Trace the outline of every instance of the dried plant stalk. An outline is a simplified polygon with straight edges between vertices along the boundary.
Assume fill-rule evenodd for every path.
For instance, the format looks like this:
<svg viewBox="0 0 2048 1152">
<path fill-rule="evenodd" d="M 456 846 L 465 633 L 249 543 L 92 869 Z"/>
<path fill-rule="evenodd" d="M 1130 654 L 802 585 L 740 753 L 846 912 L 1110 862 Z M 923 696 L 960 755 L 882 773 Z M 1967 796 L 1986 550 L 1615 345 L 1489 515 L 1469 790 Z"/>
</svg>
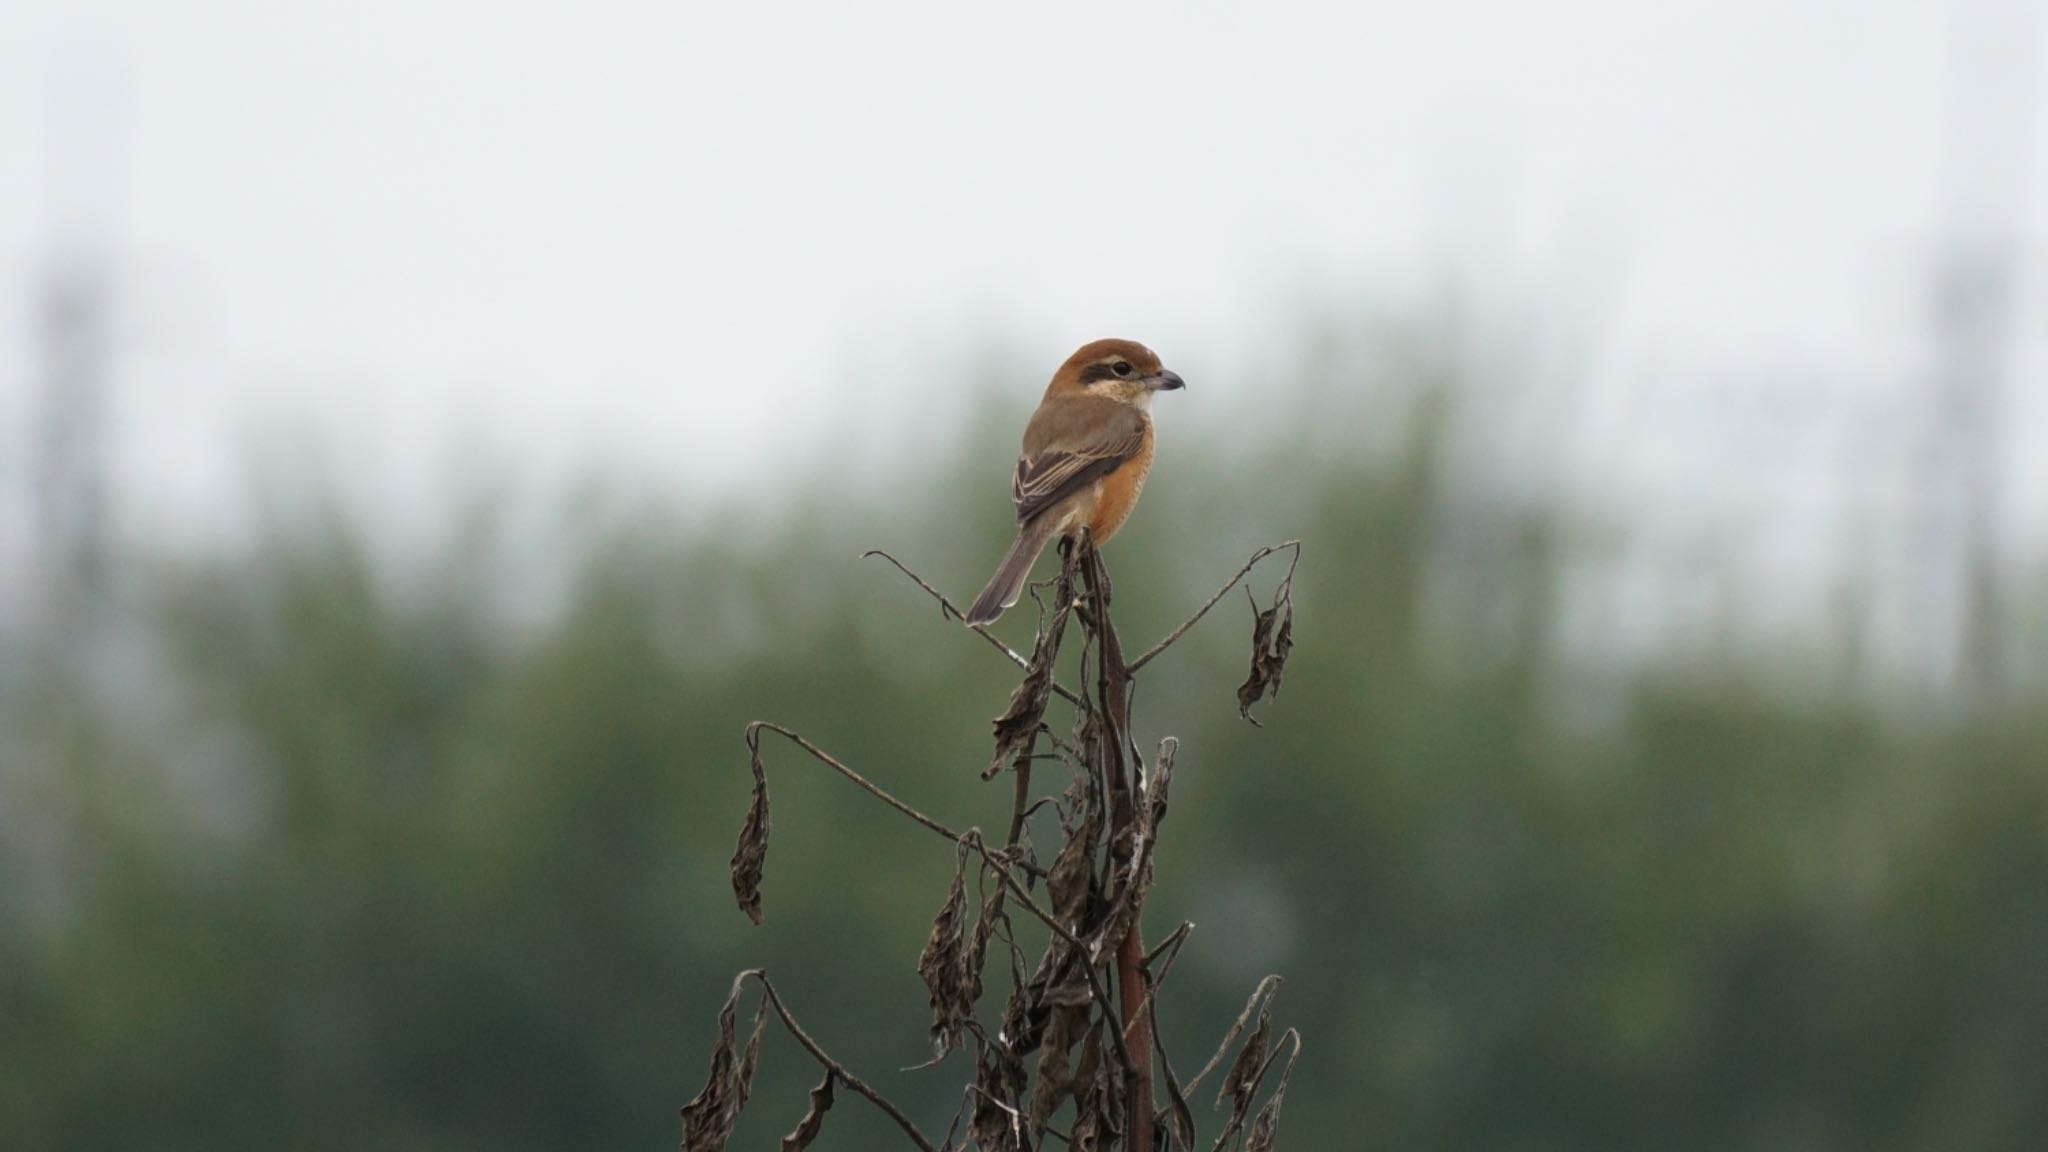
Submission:
<svg viewBox="0 0 2048 1152">
<path fill-rule="evenodd" d="M 994 727 L 995 747 L 984 780 L 1008 767 L 1016 780 L 1006 838 L 993 850 L 975 827 L 958 832 L 905 803 L 794 731 L 758 720 L 745 730 L 754 785 L 730 871 L 736 902 L 759 924 L 771 811 L 760 735 L 773 731 L 911 821 L 954 844 L 954 875 L 915 966 L 931 1004 L 930 1034 L 937 1064 L 956 1048 L 971 1047 L 975 1069 L 943 1146 L 949 1152 L 963 1119 L 967 1138 L 982 1152 L 1038 1152 L 1050 1138 L 1076 1150 L 1151 1152 L 1156 1141 L 1177 1152 L 1192 1152 L 1197 1134 L 1189 1096 L 1244 1036 L 1216 1094 L 1230 1111 L 1215 1150 L 1239 1141 L 1252 1152 L 1271 1152 L 1301 1037 L 1291 1029 L 1273 1044 L 1271 1009 L 1279 978 L 1262 979 L 1208 1064 L 1184 1086 L 1157 1035 L 1158 990 L 1193 925 L 1184 924 L 1148 955 L 1141 928 L 1172 784 L 1177 741 L 1165 737 L 1148 772 L 1132 739 L 1131 712 L 1136 673 L 1188 632 L 1266 557 L 1285 550 L 1291 558 L 1267 608 L 1254 607 L 1251 670 L 1237 694 L 1241 714 L 1278 691 L 1292 644 L 1291 582 L 1301 554 L 1298 540 L 1260 550 L 1190 617 L 1134 661 L 1127 661 L 1110 614 L 1112 584 L 1099 552 L 1086 542 L 1064 553 L 1050 605 L 1043 600 L 1031 656 L 1023 657 L 982 628 L 973 629 L 1026 672 Z M 707 1084 L 683 1109 L 683 1152 L 724 1152 L 748 1100 L 769 1012 L 825 1072 L 804 1115 L 780 1144 L 784 1152 L 804 1152 L 815 1140 L 842 1084 L 889 1116 L 921 1152 L 940 1151 L 903 1110 L 827 1053 L 797 1024 L 764 972 L 741 972 L 721 1009 Z M 1058 801 L 1061 843 L 1048 868 L 1037 865 L 1026 824 L 1054 798 L 1031 799 L 1032 767 L 1039 760 L 1065 760 L 1074 775 Z M 1010 989 L 993 1032 L 978 1018 L 990 941 L 1000 941 L 1009 959 Z M 1080 680 L 1070 689 L 1055 674 L 1070 615 L 1081 620 Z M 1045 946 L 1029 972 L 1009 911 L 1014 906 L 1045 928 Z M 743 1048 L 737 1036 L 737 1002 L 750 979 L 761 988 L 751 1031 Z M 1055 696 L 1075 709 L 1073 735 L 1063 740 L 1045 722 Z M 937 601 L 950 619 L 960 614 L 935 588 L 887 553 L 879 553 Z M 1252 1109 L 1283 1050 L 1287 1061 L 1263 1106 Z M 977 897 L 970 917 L 969 860 L 974 859 Z M 1073 1117 L 1065 1132 L 1052 1121 L 1066 1107 Z M 1154 1107 L 1162 1083 L 1166 1104 Z M 1052 752 L 1037 754 L 1041 736 Z M 1044 902 L 1032 894 L 1042 879 Z"/>
</svg>

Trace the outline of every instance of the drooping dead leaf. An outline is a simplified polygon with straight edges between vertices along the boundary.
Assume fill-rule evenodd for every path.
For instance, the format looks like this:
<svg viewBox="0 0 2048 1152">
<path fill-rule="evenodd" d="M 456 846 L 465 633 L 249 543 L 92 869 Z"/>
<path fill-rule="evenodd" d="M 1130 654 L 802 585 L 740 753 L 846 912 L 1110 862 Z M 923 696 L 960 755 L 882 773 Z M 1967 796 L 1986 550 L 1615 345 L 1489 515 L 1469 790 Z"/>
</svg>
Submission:
<svg viewBox="0 0 2048 1152">
<path fill-rule="evenodd" d="M 1277 977 L 1268 976 L 1254 991 L 1252 1000 L 1247 1006 L 1247 1014 L 1254 1003 L 1259 1005 L 1257 1021 L 1219 1087 L 1215 1105 L 1220 1107 L 1227 1097 L 1231 1102 L 1231 1109 L 1227 1122 L 1215 1145 L 1219 1151 L 1237 1138 L 1250 1114 L 1250 1108 L 1269 1063 L 1268 1052 L 1270 1042 L 1272 993 L 1279 983 Z M 1233 1036 L 1241 1030 L 1246 1016 L 1241 1014 L 1232 1031 Z"/>
<path fill-rule="evenodd" d="M 1031 755 L 1051 696 L 1057 657 L 1068 614 L 1064 606 L 1054 609 L 1048 624 L 1040 629 L 1025 675 L 1013 692 L 1006 710 L 992 722 L 995 748 L 991 761 L 981 775 L 984 780 L 991 779 L 1006 766 L 1018 763 Z"/>
<path fill-rule="evenodd" d="M 1260 724 L 1250 709 L 1269 694 L 1277 697 L 1292 644 L 1291 637 L 1292 609 L 1291 598 L 1284 589 L 1277 596 L 1272 607 L 1260 611 L 1254 603 L 1255 616 L 1250 667 L 1247 679 L 1236 691 L 1241 716 L 1255 725 Z"/>
<path fill-rule="evenodd" d="M 1008 922 L 1004 909 L 1006 890 L 998 879 L 982 904 L 971 932 L 958 974 L 959 996 L 970 1015 L 976 1010 L 984 990 L 983 973 L 988 943 L 998 924 Z"/>
<path fill-rule="evenodd" d="M 751 1085 L 758 1067 L 760 1051 L 766 1022 L 766 1004 L 765 995 L 757 1005 L 752 1031 L 735 1075 L 733 1089 L 733 1113 L 735 1120 L 750 1099 Z"/>
<path fill-rule="evenodd" d="M 820 1084 L 809 1093 L 809 1104 L 806 1112 L 795 1129 L 781 1140 L 781 1152 L 805 1152 L 820 1133 L 824 1116 L 831 1108 L 834 1102 L 835 1073 L 828 1070 Z"/>
<path fill-rule="evenodd" d="M 1072 800 L 1069 809 L 1079 809 L 1070 818 L 1066 841 L 1047 874 L 1047 891 L 1055 914 L 1072 932 L 1081 928 L 1097 886 L 1095 858 L 1103 824 L 1102 803 L 1099 790 L 1086 772 L 1078 772 L 1068 794 Z"/>
<path fill-rule="evenodd" d="M 1044 1034 L 1042 1051 L 1037 1068 L 1028 1117 L 1033 1133 L 1039 1132 L 1065 1099 L 1076 1091 L 1077 1079 L 1071 1067 L 1070 1051 L 1077 1038 L 1077 1029 L 1087 1021 L 1086 1009 L 1061 1008 L 1054 1011 Z"/>
<path fill-rule="evenodd" d="M 1264 1062 L 1270 1037 L 1270 1001 L 1262 1007 L 1256 1024 L 1225 1076 L 1217 1095 L 1216 1106 L 1221 1106 L 1226 1098 L 1233 1100 L 1233 1110 L 1241 1116 L 1248 1108 L 1258 1074 Z"/>
<path fill-rule="evenodd" d="M 682 1152 L 723 1152 L 749 1094 L 765 1017 L 765 996 L 757 1007 L 752 1034 L 743 1057 L 736 1057 L 735 1013 L 744 982 L 752 973 L 740 974 L 718 1016 L 718 1030 L 706 1085 L 681 1111 L 684 1128 Z"/>
<path fill-rule="evenodd" d="M 740 909 L 757 925 L 763 922 L 761 887 L 770 828 L 769 798 L 759 743 L 759 730 L 750 728 L 747 734 L 754 783 L 751 801 L 731 864 L 732 885 Z"/>
<path fill-rule="evenodd" d="M 976 1147 L 984 1152 L 1015 1152 L 1025 1147 L 1019 1104 L 1028 1078 L 1022 1060 L 1004 1043 L 983 1044 L 976 1071 L 974 1104 L 970 1114 L 969 1135 Z"/>
<path fill-rule="evenodd" d="M 1272 1152 L 1288 1082 L 1300 1053 L 1301 1043 L 1298 1031 L 1290 1028 L 1282 1037 L 1282 1044 L 1292 1043 L 1292 1050 L 1272 1094 L 1258 1113 L 1245 1146 L 1245 1152 Z"/>
<path fill-rule="evenodd" d="M 967 850 L 963 844 L 946 900 L 932 924 L 927 942 L 918 960 L 917 971 L 927 987 L 932 1013 L 930 1029 L 935 1058 L 942 1058 L 961 1043 L 965 1022 L 972 1013 L 972 1004 L 964 1000 L 964 988 L 961 976 L 965 929 L 965 879 Z"/>
<path fill-rule="evenodd" d="M 1082 1048 L 1082 1057 L 1073 1079 L 1075 1110 L 1071 1147 L 1082 1152 L 1099 1152 L 1122 1147 L 1121 1139 L 1124 1133 L 1126 1104 L 1123 1072 L 1113 1054 L 1109 1051 L 1104 1018 L 1096 1018 Z"/>
<path fill-rule="evenodd" d="M 1212 1057 L 1187 1085 L 1187 1091 L 1193 1092 L 1221 1062 L 1231 1047 L 1257 1014 L 1263 1019 L 1270 1013 L 1269 1001 L 1276 993 L 1282 982 L 1278 975 L 1268 975 L 1257 984 Z"/>
</svg>

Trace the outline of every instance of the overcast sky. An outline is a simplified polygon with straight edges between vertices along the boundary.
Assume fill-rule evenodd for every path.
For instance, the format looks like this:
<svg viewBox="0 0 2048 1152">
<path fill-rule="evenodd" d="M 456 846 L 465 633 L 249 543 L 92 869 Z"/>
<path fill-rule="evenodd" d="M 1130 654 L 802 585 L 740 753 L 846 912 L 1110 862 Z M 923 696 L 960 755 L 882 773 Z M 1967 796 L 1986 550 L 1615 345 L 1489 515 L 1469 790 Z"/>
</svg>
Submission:
<svg viewBox="0 0 2048 1152">
<path fill-rule="evenodd" d="M 1209 414 L 1246 404 L 1262 355 L 1295 339 L 1294 306 L 1425 296 L 1447 280 L 1590 326 L 1590 368 L 1623 396 L 1676 385 L 1675 422 L 1694 426 L 1722 380 L 1889 395 L 1927 370 L 1925 266 L 1958 221 L 2002 221 L 2016 244 L 2048 247 L 2043 135 L 2040 21 L 2025 0 L 1804 0 L 1151 4 L 530 4 L 475 0 L 366 0 L 329 4 L 0 0 L 0 301 L 1 534 L 20 540 L 33 363 L 27 296 L 41 263 L 67 243 L 98 243 L 114 258 L 124 303 L 114 430 L 127 522 L 146 531 L 206 522 L 247 479 L 248 442 L 286 427 L 315 428 L 333 469 L 378 499 L 412 498 L 477 458 L 506 462 L 542 488 L 595 466 L 650 473 L 687 505 L 753 491 L 764 438 L 854 438 L 868 457 L 916 462 L 963 414 L 959 369 L 993 341 L 1030 368 L 1011 383 L 1023 406 L 1072 345 L 1107 333 L 1145 339 L 1191 379 Z M 1726 454 L 1726 446 L 1618 425 L 1608 433 L 1651 476 Z M 2023 360 L 2012 426 L 2041 442 L 2040 357 Z M 2048 477 L 2020 460 L 2015 484 L 2039 492 Z"/>
</svg>

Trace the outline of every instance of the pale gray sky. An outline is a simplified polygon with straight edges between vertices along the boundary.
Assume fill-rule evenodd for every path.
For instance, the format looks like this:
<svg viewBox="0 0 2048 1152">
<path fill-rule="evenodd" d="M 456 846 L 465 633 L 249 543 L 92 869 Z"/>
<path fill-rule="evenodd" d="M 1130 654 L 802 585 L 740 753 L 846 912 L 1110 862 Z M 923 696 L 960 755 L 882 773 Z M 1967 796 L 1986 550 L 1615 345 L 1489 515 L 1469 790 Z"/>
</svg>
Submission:
<svg viewBox="0 0 2048 1152">
<path fill-rule="evenodd" d="M 293 421 L 319 430 L 331 468 L 372 499 L 414 502 L 479 452 L 547 487 L 593 466 L 651 473 L 685 504 L 751 498 L 761 437 L 850 435 L 874 458 L 916 461 L 964 411 L 953 372 L 992 340 L 1033 367 L 1014 383 L 1020 408 L 1070 346 L 1105 333 L 1146 339 L 1198 384 L 1190 422 L 1242 413 L 1297 301 L 1424 297 L 1455 277 L 1481 298 L 1586 325 L 1594 376 L 1583 457 L 1681 490 L 1731 457 L 1699 415 L 1723 409 L 1722 380 L 1746 380 L 1729 403 L 1784 404 L 1775 387 L 1819 389 L 1827 413 L 1885 404 L 1928 368 L 1923 269 L 1958 209 L 1958 130 L 1978 104 L 2025 106 L 1979 133 L 2031 165 L 1960 178 L 1966 213 L 2008 216 L 2024 244 L 2048 248 L 2038 157 L 2048 153 L 2038 77 L 1985 98 L 1958 84 L 1958 44 L 2048 36 L 2024 1 L 1752 0 L 1221 4 L 544 4 L 441 0 L 0 3 L 0 300 L 0 490 L 18 490 L 32 357 L 23 302 L 40 261 L 70 237 L 102 239 L 116 258 L 125 306 L 115 429 L 126 521 L 145 532 L 203 527 L 247 480 L 245 443 Z M 2036 445 L 2044 428 L 2037 354 L 2013 423 Z M 0 537 L 19 536 L 20 500 L 0 504 Z M 2016 463 L 2036 495 L 2048 476 Z"/>
</svg>

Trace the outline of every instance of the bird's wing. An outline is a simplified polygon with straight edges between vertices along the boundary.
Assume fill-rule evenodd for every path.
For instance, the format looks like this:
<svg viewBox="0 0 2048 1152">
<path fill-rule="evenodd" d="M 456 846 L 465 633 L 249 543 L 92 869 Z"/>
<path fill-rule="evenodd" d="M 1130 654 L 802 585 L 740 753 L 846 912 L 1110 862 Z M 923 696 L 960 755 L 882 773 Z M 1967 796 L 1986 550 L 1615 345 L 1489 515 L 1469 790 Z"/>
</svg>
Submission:
<svg viewBox="0 0 2048 1152">
<path fill-rule="evenodd" d="M 1027 521 L 1112 471 L 1141 450 L 1148 429 L 1143 414 L 1128 405 L 1090 397 L 1079 397 L 1068 400 L 1054 400 L 1042 405 L 1026 429 L 1024 447 L 1013 482 L 1013 498 L 1019 523 Z"/>
</svg>

